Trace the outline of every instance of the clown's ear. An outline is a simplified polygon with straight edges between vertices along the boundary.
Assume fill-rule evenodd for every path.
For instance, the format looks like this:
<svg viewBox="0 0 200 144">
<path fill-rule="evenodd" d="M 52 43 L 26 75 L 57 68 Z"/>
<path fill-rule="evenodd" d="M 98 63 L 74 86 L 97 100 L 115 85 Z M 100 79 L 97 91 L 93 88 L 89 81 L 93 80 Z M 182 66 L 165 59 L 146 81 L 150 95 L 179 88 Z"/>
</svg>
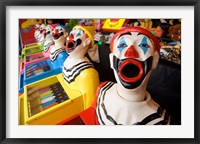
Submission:
<svg viewBox="0 0 200 144">
<path fill-rule="evenodd" d="M 159 55 L 157 51 L 155 51 L 153 56 L 152 69 L 155 69 L 157 67 L 159 60 Z"/>
<path fill-rule="evenodd" d="M 91 42 L 90 38 L 86 38 L 84 42 L 83 43 L 84 48 L 85 47 L 89 46 L 89 45 Z"/>
<path fill-rule="evenodd" d="M 113 53 L 110 53 L 109 56 L 110 62 L 110 66 L 113 70 Z"/>
</svg>

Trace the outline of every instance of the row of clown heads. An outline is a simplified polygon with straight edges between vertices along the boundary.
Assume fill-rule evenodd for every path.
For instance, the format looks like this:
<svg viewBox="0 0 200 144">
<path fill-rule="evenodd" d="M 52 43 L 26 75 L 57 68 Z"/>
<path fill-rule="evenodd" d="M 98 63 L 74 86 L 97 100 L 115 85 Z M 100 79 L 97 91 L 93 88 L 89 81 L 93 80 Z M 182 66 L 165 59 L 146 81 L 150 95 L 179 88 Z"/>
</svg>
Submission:
<svg viewBox="0 0 200 144">
<path fill-rule="evenodd" d="M 109 53 L 110 67 L 113 69 L 115 78 L 117 82 L 116 83 L 109 81 L 100 83 L 98 73 L 92 64 L 85 55 L 87 52 L 94 61 L 99 62 L 97 53 L 98 49 L 94 42 L 95 26 L 84 26 L 76 25 L 71 32 L 65 27 L 61 25 L 46 25 L 42 24 L 40 25 L 36 25 L 35 33 L 35 37 L 40 43 L 44 45 L 44 51 L 48 53 L 53 64 L 62 66 L 62 74 L 66 84 L 69 88 L 77 90 L 81 92 L 83 96 L 84 105 L 84 109 L 93 108 L 95 112 L 94 123 L 102 125 L 166 125 L 170 124 L 170 117 L 164 109 L 152 99 L 150 93 L 146 91 L 147 84 L 152 72 L 157 66 L 159 59 L 160 46 L 158 40 L 152 33 L 145 29 L 140 27 L 130 27 L 119 30 L 114 36 L 110 44 L 110 55 Z"/>
</svg>

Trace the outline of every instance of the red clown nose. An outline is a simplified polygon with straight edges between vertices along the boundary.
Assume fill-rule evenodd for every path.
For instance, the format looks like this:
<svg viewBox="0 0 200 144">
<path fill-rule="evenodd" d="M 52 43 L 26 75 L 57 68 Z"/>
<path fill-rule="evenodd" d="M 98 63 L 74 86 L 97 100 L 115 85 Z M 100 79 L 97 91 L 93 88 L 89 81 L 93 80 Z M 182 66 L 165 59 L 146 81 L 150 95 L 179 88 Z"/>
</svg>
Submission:
<svg viewBox="0 0 200 144">
<path fill-rule="evenodd" d="M 131 45 L 125 53 L 125 57 L 130 58 L 138 58 L 139 56 L 138 52 L 136 51 L 133 45 Z"/>
</svg>

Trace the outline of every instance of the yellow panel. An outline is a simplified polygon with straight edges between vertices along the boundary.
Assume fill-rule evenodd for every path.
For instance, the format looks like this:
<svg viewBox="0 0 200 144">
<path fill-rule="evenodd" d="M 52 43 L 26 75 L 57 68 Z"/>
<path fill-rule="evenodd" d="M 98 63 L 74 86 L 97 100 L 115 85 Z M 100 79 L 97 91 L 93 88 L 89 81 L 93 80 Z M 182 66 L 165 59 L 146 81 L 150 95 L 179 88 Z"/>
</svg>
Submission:
<svg viewBox="0 0 200 144">
<path fill-rule="evenodd" d="M 19 104 L 18 106 L 20 107 L 18 108 L 19 114 L 19 124 L 22 125 L 24 124 L 24 110 L 23 112 L 24 104 L 24 94 L 22 94 L 19 98 L 19 102 L 18 100 Z"/>
<path fill-rule="evenodd" d="M 77 96 L 79 97 L 81 94 L 79 91 L 70 89 L 65 83 L 64 79 L 62 75 L 63 74 L 58 74 L 57 77 L 60 83 L 64 89 L 67 94 L 69 95 L 70 99 L 74 99 L 78 97 Z"/>
<path fill-rule="evenodd" d="M 31 48 L 40 46 L 40 43 L 30 43 L 32 44 L 27 44 L 23 47 L 26 48 Z"/>
<path fill-rule="evenodd" d="M 74 115 L 83 111 L 83 99 L 81 93 L 77 91 L 70 89 L 62 82 L 64 81 L 59 81 L 60 78 L 61 80 L 60 76 L 53 76 L 46 78 L 36 82 L 34 82 L 25 86 L 24 89 L 24 99 L 23 106 L 21 102 L 20 105 L 21 114 L 25 113 L 24 114 L 24 119 L 20 114 L 20 122 L 22 122 L 24 124 L 33 125 L 31 124 L 38 125 L 54 125 Z M 29 89 L 39 90 L 40 88 L 48 86 L 53 84 L 57 82 L 60 82 L 60 83 L 63 88 L 67 94 L 69 98 L 69 99 L 65 101 L 47 109 L 40 112 L 32 116 L 29 113 L 30 109 L 29 111 L 30 105 L 28 99 L 28 89 L 31 90 Z M 36 99 L 37 101 L 37 96 Z"/>
<path fill-rule="evenodd" d="M 21 26 L 22 29 L 25 29 L 36 24 L 41 24 L 42 23 L 42 19 L 28 19 L 22 23 Z"/>
<path fill-rule="evenodd" d="M 83 112 L 83 104 L 82 99 L 83 98 L 79 97 L 75 99 L 71 101 L 72 100 L 67 100 L 67 101 L 55 106 L 44 111 L 40 113 L 36 115 L 35 115 L 28 120 L 27 122 L 28 124 L 37 125 L 55 125 L 64 120 L 69 118 L 74 115 L 80 113 L 82 110 Z"/>
<path fill-rule="evenodd" d="M 116 31 L 121 29 L 125 21 L 125 19 L 106 19 L 106 20 L 102 28 L 104 30 Z"/>
</svg>

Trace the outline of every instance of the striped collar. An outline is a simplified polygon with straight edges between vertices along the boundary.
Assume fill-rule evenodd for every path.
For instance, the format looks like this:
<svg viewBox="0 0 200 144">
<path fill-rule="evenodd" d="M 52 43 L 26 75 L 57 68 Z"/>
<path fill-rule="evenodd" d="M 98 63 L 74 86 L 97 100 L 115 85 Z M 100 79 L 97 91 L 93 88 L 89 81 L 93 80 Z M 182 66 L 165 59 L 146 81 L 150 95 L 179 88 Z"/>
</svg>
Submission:
<svg viewBox="0 0 200 144">
<path fill-rule="evenodd" d="M 97 96 L 98 96 L 97 101 L 96 108 L 96 112 L 99 124 L 104 125 L 165 125 L 170 123 L 170 117 L 166 110 L 162 109 L 157 103 L 152 100 L 150 94 L 147 92 L 146 100 L 141 102 L 135 102 L 127 101 L 118 96 L 116 91 L 116 87 L 115 83 L 111 82 L 107 82 L 100 90 Z"/>
<path fill-rule="evenodd" d="M 84 61 L 82 62 L 81 62 L 77 64 L 70 68 L 66 68 L 64 64 L 63 68 L 62 73 L 65 80 L 69 83 L 73 82 L 74 80 L 75 82 L 75 78 L 84 70 L 90 68 L 94 68 L 94 66 L 88 61 Z"/>
<path fill-rule="evenodd" d="M 61 48 L 56 49 L 54 48 L 51 49 L 50 54 L 50 59 L 51 61 L 55 61 L 58 55 L 62 52 L 66 52 L 66 50 L 65 49 L 61 47 Z"/>
<path fill-rule="evenodd" d="M 50 49 L 48 48 L 55 42 L 50 42 L 46 44 L 45 42 L 44 47 L 44 52 L 46 52 Z"/>
</svg>

